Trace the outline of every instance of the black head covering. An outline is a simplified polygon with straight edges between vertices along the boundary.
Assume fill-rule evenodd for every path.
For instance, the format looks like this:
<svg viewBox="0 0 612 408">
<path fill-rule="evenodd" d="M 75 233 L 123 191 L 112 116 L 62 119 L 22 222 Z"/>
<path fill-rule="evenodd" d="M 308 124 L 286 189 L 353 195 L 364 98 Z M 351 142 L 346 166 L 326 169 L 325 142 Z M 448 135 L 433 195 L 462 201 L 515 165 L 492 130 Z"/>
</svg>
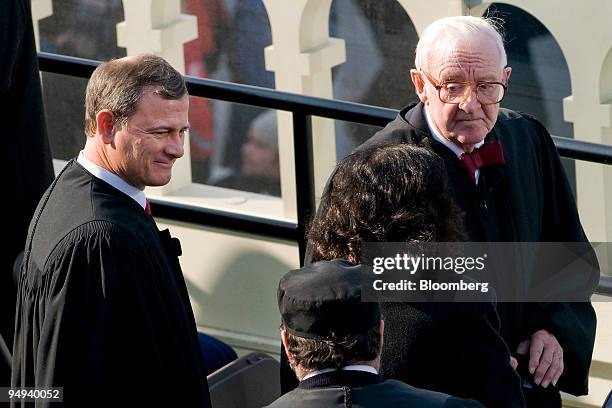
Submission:
<svg viewBox="0 0 612 408">
<path fill-rule="evenodd" d="M 361 295 L 362 276 L 364 272 L 361 265 L 355 266 L 343 260 L 336 259 L 331 261 L 319 261 L 299 269 L 290 271 L 280 280 L 277 294 L 279 308 L 284 326 L 288 332 L 297 336 L 314 339 L 328 338 L 331 334 L 340 335 L 362 334 L 373 328 L 378 326 L 381 316 L 379 304 L 375 302 L 361 302 Z"/>
</svg>

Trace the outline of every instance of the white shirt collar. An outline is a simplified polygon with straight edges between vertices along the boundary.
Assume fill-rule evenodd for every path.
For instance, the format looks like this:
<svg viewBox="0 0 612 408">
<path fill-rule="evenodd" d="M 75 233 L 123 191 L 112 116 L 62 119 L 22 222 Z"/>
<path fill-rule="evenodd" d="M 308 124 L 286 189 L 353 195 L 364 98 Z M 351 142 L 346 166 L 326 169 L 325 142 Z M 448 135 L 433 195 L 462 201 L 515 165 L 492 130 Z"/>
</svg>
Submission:
<svg viewBox="0 0 612 408">
<path fill-rule="evenodd" d="M 464 150 L 443 136 L 432 122 L 429 116 L 426 105 L 423 110 L 425 115 L 426 121 L 433 138 L 445 146 L 449 149 L 459 158 L 461 158 L 461 156 L 464 152 Z M 477 185 L 479 180 L 480 169 L 477 169 L 475 173 L 475 179 Z M 484 143 L 484 139 L 475 145 L 475 148 L 480 148 Z"/>
<path fill-rule="evenodd" d="M 133 199 L 145 210 L 146 204 L 146 197 L 143 191 L 131 185 L 115 174 L 108 170 L 94 163 L 86 157 L 81 150 L 77 159 L 78 163 L 94 176 L 109 184 Z"/>
<path fill-rule="evenodd" d="M 353 371 L 360 371 L 369 372 L 378 375 L 378 371 L 374 367 L 367 365 L 349 365 L 342 368 L 342 370 Z M 317 370 L 309 373 L 304 376 L 301 381 L 308 379 L 320 374 L 336 371 L 336 368 L 327 368 L 325 369 Z"/>
</svg>

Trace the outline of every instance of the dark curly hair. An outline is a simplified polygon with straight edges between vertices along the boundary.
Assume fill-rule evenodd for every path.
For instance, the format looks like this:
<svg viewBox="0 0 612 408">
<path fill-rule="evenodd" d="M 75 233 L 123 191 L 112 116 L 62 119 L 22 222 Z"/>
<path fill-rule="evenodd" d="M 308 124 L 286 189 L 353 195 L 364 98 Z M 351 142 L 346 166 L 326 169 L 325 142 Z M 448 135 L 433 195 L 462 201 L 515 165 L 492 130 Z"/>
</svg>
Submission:
<svg viewBox="0 0 612 408">
<path fill-rule="evenodd" d="M 378 325 L 365 333 L 342 336 L 338 336 L 333 333 L 324 339 L 319 340 L 306 338 L 294 335 L 286 331 L 287 347 L 287 351 L 293 355 L 293 363 L 308 371 L 330 368 L 340 369 L 348 365 L 358 362 L 372 361 L 379 355 L 381 348 L 381 337 Z"/>
<path fill-rule="evenodd" d="M 408 144 L 392 144 L 372 147 L 358 150 L 341 160 L 333 172 L 324 191 L 319 208 L 309 227 L 308 241 L 312 255 L 312 261 L 341 258 L 353 263 L 359 263 L 362 242 L 420 242 L 427 241 L 448 242 L 464 240 L 462 214 L 449 198 L 447 176 L 443 161 L 434 153 L 424 148 Z"/>
</svg>

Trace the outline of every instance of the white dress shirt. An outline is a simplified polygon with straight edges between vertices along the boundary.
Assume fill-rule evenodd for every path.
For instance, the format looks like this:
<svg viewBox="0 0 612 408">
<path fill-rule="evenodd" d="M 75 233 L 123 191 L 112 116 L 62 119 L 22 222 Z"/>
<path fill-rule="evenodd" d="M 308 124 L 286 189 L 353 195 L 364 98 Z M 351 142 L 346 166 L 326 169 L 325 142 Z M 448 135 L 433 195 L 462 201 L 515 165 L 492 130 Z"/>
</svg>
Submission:
<svg viewBox="0 0 612 408">
<path fill-rule="evenodd" d="M 360 371 L 369 372 L 378 375 L 378 371 L 374 367 L 367 365 L 349 365 L 342 368 L 341 370 L 354 371 Z M 320 374 L 336 371 L 336 368 L 327 368 L 325 369 L 317 370 L 309 373 L 304 376 L 301 381 L 308 379 Z"/>
</svg>

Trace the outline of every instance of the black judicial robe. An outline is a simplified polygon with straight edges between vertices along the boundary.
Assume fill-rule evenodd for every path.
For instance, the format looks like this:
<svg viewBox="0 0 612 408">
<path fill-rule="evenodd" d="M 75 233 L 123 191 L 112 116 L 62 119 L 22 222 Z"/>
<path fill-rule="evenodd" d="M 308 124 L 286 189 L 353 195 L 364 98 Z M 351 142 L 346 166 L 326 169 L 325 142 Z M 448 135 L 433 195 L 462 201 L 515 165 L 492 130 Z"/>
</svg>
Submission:
<svg viewBox="0 0 612 408">
<path fill-rule="evenodd" d="M 16 257 L 23 249 L 30 219 L 41 197 L 54 178 L 51 155 L 46 130 L 30 5 L 30 0 L 1 0 L 0 5 L 0 120 L 2 124 L 3 142 L 3 167 L 5 171 L 4 186 L 8 194 L 3 197 L 3 232 L 4 236 L 0 258 L 0 335 L 8 344 L 9 350 L 12 345 L 16 292 L 16 285 L 13 280 L 13 263 Z M 8 386 L 10 382 L 10 369 L 0 354 L 0 386 Z"/>
<path fill-rule="evenodd" d="M 456 203 L 465 213 L 465 225 L 471 242 L 588 242 L 579 219 L 574 199 L 552 139 L 544 126 L 531 116 L 501 108 L 496 124 L 485 140 L 498 140 L 502 142 L 506 165 L 481 169 L 479 186 L 475 186 L 455 154 L 432 137 L 426 122 L 422 102 L 403 109 L 397 118 L 357 149 L 378 144 L 411 143 L 433 150 L 445 161 L 450 181 L 450 193 Z M 545 329 L 554 334 L 563 348 L 565 369 L 557 385 L 560 390 L 576 395 L 588 394 L 588 375 L 593 349 L 596 326 L 596 316 L 590 303 L 500 303 L 497 307 L 501 322 L 501 334 L 513 352 L 518 344 L 539 329 Z M 593 292 L 599 278 L 599 270 L 586 270 L 583 277 L 579 277 L 582 290 Z"/>
<path fill-rule="evenodd" d="M 65 168 L 44 195 L 30 225 L 18 295 L 12 378 L 12 386 L 63 387 L 65 404 L 71 406 L 138 406 L 153 405 L 209 407 L 210 403 L 193 314 L 178 260 L 180 247 L 167 231 L 158 231 L 155 223 L 134 200 L 108 184 L 93 176 L 73 160 Z"/>
</svg>

